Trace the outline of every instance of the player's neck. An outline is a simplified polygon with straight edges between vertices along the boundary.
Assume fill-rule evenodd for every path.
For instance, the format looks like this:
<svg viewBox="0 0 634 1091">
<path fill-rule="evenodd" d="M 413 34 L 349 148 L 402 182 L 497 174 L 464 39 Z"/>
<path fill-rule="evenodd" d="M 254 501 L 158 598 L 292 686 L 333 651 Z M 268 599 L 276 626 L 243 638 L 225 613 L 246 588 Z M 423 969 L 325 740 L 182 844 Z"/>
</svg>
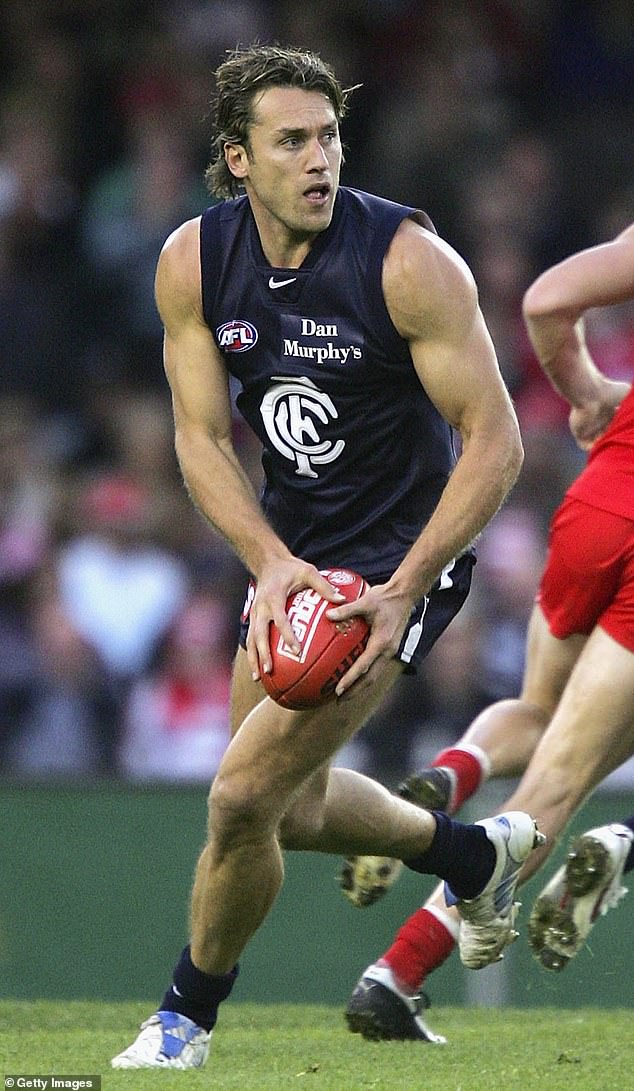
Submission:
<svg viewBox="0 0 634 1091">
<path fill-rule="evenodd" d="M 294 231 L 285 224 L 262 209 L 252 204 L 252 209 L 263 253 L 270 265 L 275 268 L 299 268 L 309 253 L 316 239 L 321 232 Z"/>
<path fill-rule="evenodd" d="M 317 234 L 298 236 L 280 232 L 261 231 L 258 224 L 260 240 L 263 252 L 270 265 L 275 268 L 296 269 L 300 267 L 312 248 Z"/>
</svg>

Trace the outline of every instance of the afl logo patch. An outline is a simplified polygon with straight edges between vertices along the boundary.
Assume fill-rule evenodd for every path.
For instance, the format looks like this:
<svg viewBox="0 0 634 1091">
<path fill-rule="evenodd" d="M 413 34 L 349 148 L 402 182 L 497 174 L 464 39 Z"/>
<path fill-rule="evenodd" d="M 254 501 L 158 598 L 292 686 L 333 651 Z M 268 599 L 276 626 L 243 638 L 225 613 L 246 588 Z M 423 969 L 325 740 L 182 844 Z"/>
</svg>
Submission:
<svg viewBox="0 0 634 1091">
<path fill-rule="evenodd" d="M 258 340 L 258 333 L 255 327 L 248 322 L 241 320 L 234 320 L 226 323 L 217 328 L 216 333 L 219 346 L 222 350 L 230 352 L 243 352 L 252 348 Z"/>
<path fill-rule="evenodd" d="M 332 584 L 336 586 L 343 586 L 351 584 L 355 582 L 355 577 L 353 573 L 347 570 L 327 570 L 320 570 L 321 574 L 326 576 L 327 580 Z"/>
</svg>

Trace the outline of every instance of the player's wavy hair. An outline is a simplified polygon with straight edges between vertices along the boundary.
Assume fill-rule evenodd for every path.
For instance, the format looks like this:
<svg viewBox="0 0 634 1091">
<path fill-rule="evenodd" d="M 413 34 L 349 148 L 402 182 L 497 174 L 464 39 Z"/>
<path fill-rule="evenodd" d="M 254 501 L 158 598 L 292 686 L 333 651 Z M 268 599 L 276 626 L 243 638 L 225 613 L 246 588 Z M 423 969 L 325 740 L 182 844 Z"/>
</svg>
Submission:
<svg viewBox="0 0 634 1091">
<path fill-rule="evenodd" d="M 243 145 L 249 151 L 249 129 L 253 122 L 253 104 L 255 96 L 272 87 L 299 87 L 309 91 L 318 91 L 329 99 L 338 122 L 346 115 L 348 97 L 354 87 L 343 90 L 331 67 L 315 53 L 273 45 L 255 44 L 229 51 L 227 59 L 215 71 L 216 91 L 211 105 L 215 136 L 213 140 L 213 157 L 205 173 L 205 181 L 211 194 L 221 198 L 237 196 L 241 190 L 241 182 L 232 175 L 225 161 L 224 151 L 226 143 Z"/>
</svg>

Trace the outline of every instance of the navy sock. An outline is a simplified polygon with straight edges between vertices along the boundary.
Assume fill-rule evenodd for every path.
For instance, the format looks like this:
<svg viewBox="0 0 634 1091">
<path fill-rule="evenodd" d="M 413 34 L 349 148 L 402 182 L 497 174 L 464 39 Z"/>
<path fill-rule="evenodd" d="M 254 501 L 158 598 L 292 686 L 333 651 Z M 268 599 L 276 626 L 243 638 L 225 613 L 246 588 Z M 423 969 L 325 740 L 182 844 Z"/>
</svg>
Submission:
<svg viewBox="0 0 634 1091">
<path fill-rule="evenodd" d="M 624 865 L 624 872 L 628 872 L 634 868 L 634 843 L 633 841 Z M 634 815 L 621 823 L 634 833 Z"/>
<path fill-rule="evenodd" d="M 209 975 L 198 969 L 191 960 L 190 946 L 186 946 L 183 951 L 174 971 L 173 984 L 166 992 L 159 1006 L 159 1010 L 175 1011 L 187 1017 L 207 1031 L 211 1031 L 216 1024 L 219 1003 L 228 997 L 238 974 L 238 964 L 229 972 L 222 975 Z"/>
<path fill-rule="evenodd" d="M 419 873 L 433 874 L 446 881 L 457 898 L 468 900 L 478 895 L 490 879 L 496 864 L 496 852 L 483 827 L 475 824 L 465 824 L 449 818 L 445 813 L 433 810 L 437 828 L 430 847 L 422 855 L 404 861 L 407 867 Z"/>
</svg>

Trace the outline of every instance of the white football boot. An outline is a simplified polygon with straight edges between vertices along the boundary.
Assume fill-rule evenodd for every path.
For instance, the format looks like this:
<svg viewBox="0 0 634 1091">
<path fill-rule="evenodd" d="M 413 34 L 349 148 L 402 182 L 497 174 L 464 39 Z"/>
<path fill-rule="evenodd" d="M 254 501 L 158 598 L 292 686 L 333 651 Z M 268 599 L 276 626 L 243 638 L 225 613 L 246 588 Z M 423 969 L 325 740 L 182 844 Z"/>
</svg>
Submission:
<svg viewBox="0 0 634 1091">
<path fill-rule="evenodd" d="M 141 1025 L 141 1032 L 133 1043 L 125 1050 L 113 1058 L 111 1062 L 112 1067 L 118 1069 L 161 1068 L 182 1069 L 199 1068 L 206 1062 L 210 1048 L 211 1032 L 207 1032 L 188 1018 L 173 1011 L 158 1011 Z"/>
<path fill-rule="evenodd" d="M 480 969 L 503 958 L 503 949 L 516 939 L 518 934 L 514 927 L 515 919 L 520 903 L 515 901 L 515 893 L 522 865 L 533 849 L 544 843 L 546 839 L 531 816 L 521 811 L 512 811 L 475 823 L 483 827 L 496 852 L 496 864 L 491 878 L 479 895 L 472 899 L 457 899 L 446 883 L 445 896 L 448 905 L 455 904 L 461 918 L 459 937 L 460 959 L 467 968 Z"/>
<path fill-rule="evenodd" d="M 561 971 L 582 947 L 595 923 L 621 900 L 627 891 L 622 882 L 623 870 L 634 836 L 631 830 L 619 824 L 611 824 L 590 830 L 580 836 L 572 843 L 567 856 L 567 862 L 557 871 L 538 896 L 532 910 L 528 927 L 528 940 L 536 957 L 546 969 Z"/>
</svg>

